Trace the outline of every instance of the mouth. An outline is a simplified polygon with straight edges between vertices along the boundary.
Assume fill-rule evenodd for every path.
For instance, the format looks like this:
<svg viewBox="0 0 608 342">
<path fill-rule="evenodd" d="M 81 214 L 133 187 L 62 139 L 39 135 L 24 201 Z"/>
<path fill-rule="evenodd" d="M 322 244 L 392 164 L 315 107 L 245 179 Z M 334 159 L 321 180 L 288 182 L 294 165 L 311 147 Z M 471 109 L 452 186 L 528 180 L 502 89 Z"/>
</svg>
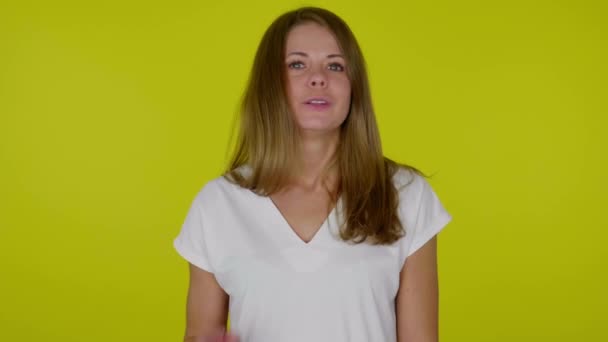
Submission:
<svg viewBox="0 0 608 342">
<path fill-rule="evenodd" d="M 323 111 L 329 108 L 331 104 L 331 103 L 328 99 L 321 97 L 313 97 L 315 98 L 310 98 L 305 101 L 304 103 L 306 107 L 312 110 L 317 111 Z"/>
<path fill-rule="evenodd" d="M 305 102 L 306 104 L 315 105 L 328 105 L 329 103 L 328 101 L 320 100 L 313 100 Z"/>
<path fill-rule="evenodd" d="M 306 104 L 313 105 L 329 105 L 330 103 L 331 102 L 327 99 L 322 97 L 313 97 L 315 98 L 311 98 L 307 99 L 304 103 Z"/>
</svg>

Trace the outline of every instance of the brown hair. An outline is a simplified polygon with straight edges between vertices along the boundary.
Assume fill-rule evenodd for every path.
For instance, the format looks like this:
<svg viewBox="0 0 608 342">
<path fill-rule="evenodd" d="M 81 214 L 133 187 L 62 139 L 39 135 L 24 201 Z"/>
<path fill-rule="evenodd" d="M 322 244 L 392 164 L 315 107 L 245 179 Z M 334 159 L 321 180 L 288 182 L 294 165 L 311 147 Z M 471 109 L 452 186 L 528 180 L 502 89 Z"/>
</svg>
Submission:
<svg viewBox="0 0 608 342">
<path fill-rule="evenodd" d="M 345 22 L 332 12 L 317 7 L 304 7 L 286 13 L 277 18 L 266 31 L 259 45 L 254 61 L 248 84 L 241 103 L 239 135 L 227 170 L 223 176 L 230 181 L 261 195 L 271 195 L 286 185 L 298 166 L 299 135 L 291 113 L 286 94 L 285 70 L 284 65 L 286 38 L 292 28 L 300 24 L 313 22 L 328 28 L 333 34 L 346 59 L 348 77 L 351 84 L 351 101 L 350 110 L 340 129 L 340 141 L 331 163 L 325 170 L 326 174 L 333 166 L 338 168 L 337 190 L 329 191 L 333 204 L 340 195 L 344 205 L 343 220 L 339 235 L 343 240 L 358 243 L 365 241 L 374 244 L 391 244 L 406 234 L 397 214 L 398 194 L 392 178 L 400 167 L 422 175 L 420 171 L 410 166 L 397 163 L 383 156 L 379 134 L 372 102 L 364 58 L 355 37 Z M 236 170 L 245 165 L 250 166 L 250 173 L 246 176 Z"/>
</svg>

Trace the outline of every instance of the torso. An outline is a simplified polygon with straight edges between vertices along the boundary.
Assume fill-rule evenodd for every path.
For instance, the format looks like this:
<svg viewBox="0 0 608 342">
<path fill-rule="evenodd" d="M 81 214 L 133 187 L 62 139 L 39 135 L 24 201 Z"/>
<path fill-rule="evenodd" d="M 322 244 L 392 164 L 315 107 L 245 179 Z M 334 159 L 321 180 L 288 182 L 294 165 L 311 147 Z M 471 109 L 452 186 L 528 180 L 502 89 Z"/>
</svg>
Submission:
<svg viewBox="0 0 608 342">
<path fill-rule="evenodd" d="M 400 274 L 407 256 L 438 231 L 449 218 L 435 198 L 422 178 L 417 175 L 412 183 L 400 192 L 400 200 L 399 213 L 405 228 L 409 230 L 405 237 L 391 245 L 350 244 L 341 239 L 338 231 L 343 221 L 343 197 L 327 216 L 330 196 L 321 192 L 281 192 L 270 198 L 256 194 L 220 178 L 207 184 L 197 196 L 184 224 L 183 232 L 174 242 L 177 250 L 192 263 L 213 273 L 218 283 L 229 296 L 231 330 L 245 342 L 282 342 L 336 341 L 341 342 L 397 341 L 396 330 L 395 298 L 399 288 Z M 409 175 L 401 171 L 396 179 L 396 185 L 401 186 L 410 180 Z M 417 203 L 422 199 L 427 199 L 423 208 L 436 208 L 431 218 L 429 209 L 421 211 Z M 287 218 L 295 229 L 288 227 Z"/>
</svg>

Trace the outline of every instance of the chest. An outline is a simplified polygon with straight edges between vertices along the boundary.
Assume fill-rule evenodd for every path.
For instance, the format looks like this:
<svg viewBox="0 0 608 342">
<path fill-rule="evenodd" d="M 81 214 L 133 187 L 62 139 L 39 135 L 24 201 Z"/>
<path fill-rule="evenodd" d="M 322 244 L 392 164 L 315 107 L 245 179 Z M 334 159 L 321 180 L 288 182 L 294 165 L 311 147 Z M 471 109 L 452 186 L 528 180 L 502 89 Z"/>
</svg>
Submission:
<svg viewBox="0 0 608 342">
<path fill-rule="evenodd" d="M 224 202 L 217 205 L 225 210 L 209 212 L 204 223 L 209 227 L 213 227 L 206 236 L 209 255 L 218 280 L 226 292 L 237 298 L 249 294 L 258 297 L 277 296 L 279 292 L 298 288 L 325 291 L 336 286 L 338 292 L 347 289 L 365 291 L 370 288 L 383 289 L 390 295 L 397 290 L 400 269 L 399 264 L 399 250 L 397 245 L 377 246 L 362 243 L 354 244 L 343 241 L 338 234 L 343 220 L 343 203 L 341 199 L 327 212 L 331 202 L 329 197 L 297 197 L 270 198 L 244 192 L 241 196 L 226 197 Z M 311 240 L 307 242 L 297 234 L 305 232 L 307 227 Z M 277 200 L 278 206 L 272 200 Z"/>
<path fill-rule="evenodd" d="M 233 256 L 216 276 L 223 288 L 230 296 L 230 310 L 233 327 L 250 341 L 348 341 L 352 342 L 375 341 L 395 341 L 390 334 L 394 329 L 394 302 L 399 284 L 399 269 L 395 257 L 388 248 L 345 245 L 338 243 L 316 243 L 311 246 L 294 244 L 278 249 L 257 250 L 255 254 Z"/>
<path fill-rule="evenodd" d="M 270 196 L 273 206 L 279 216 L 281 216 L 285 223 L 286 229 L 290 229 L 295 235 L 305 243 L 309 243 L 314 237 L 328 218 L 334 206 L 328 194 L 324 193 L 309 193 L 295 191 L 287 193 L 281 193 Z"/>
<path fill-rule="evenodd" d="M 399 284 L 399 268 L 396 256 L 388 247 L 373 247 L 362 245 L 348 245 L 337 241 L 336 244 L 316 244 L 312 246 L 293 244 L 278 249 L 270 248 L 264 250 L 256 249 L 253 254 L 247 253 L 231 256 L 215 275 L 226 292 L 234 299 L 244 299 L 264 305 L 273 302 L 293 301 L 295 297 L 300 297 L 305 293 L 327 296 L 326 300 L 333 298 L 341 298 L 347 302 L 362 296 L 378 296 L 388 301 L 394 300 Z M 316 298 L 314 303 L 321 303 L 324 301 Z"/>
</svg>

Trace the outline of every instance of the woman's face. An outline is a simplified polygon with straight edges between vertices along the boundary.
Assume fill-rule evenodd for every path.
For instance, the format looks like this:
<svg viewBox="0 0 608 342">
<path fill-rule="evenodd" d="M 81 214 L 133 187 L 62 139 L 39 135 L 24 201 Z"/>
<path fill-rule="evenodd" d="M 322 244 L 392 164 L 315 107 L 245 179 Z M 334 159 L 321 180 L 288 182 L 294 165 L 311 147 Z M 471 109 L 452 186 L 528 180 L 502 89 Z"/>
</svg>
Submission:
<svg viewBox="0 0 608 342">
<path fill-rule="evenodd" d="M 285 56 L 287 81 L 287 94 L 289 103 L 294 114 L 296 123 L 303 132 L 330 132 L 338 129 L 348 115 L 350 103 L 351 87 L 346 71 L 346 61 L 332 33 L 326 28 L 315 23 L 306 23 L 294 27 L 287 36 Z"/>
</svg>

